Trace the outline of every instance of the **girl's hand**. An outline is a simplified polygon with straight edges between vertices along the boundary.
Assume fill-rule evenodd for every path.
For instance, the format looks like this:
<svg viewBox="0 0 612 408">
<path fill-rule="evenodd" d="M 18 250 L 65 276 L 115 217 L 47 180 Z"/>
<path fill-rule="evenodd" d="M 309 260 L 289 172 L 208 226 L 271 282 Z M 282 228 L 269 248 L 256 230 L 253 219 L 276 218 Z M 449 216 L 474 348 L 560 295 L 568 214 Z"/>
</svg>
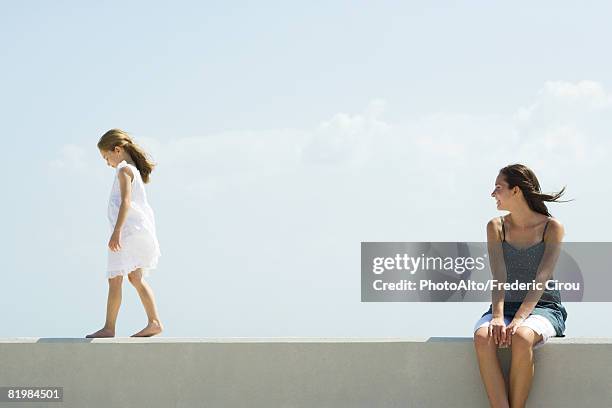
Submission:
<svg viewBox="0 0 612 408">
<path fill-rule="evenodd" d="M 505 322 L 503 317 L 493 317 L 490 322 L 488 329 L 488 333 L 489 337 L 493 336 L 496 345 L 497 344 L 504 343 L 506 339 L 506 327 Z"/>
<path fill-rule="evenodd" d="M 511 342 L 512 336 L 513 335 L 515 334 L 517 329 L 521 326 L 525 319 L 524 318 L 515 316 L 512 321 L 506 328 L 506 337 L 508 342 L 508 346 L 511 346 Z"/>
<path fill-rule="evenodd" d="M 120 231 L 116 230 L 114 230 L 112 235 L 109 241 L 108 246 L 109 247 L 111 251 L 118 251 L 121 249 L 120 240 Z"/>
</svg>

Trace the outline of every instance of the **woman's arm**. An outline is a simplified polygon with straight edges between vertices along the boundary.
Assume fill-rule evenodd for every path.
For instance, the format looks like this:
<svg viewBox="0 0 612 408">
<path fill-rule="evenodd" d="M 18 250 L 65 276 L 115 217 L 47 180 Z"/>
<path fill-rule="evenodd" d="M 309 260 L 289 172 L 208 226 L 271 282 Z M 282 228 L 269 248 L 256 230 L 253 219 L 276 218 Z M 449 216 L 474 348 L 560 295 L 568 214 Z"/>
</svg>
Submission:
<svg viewBox="0 0 612 408">
<path fill-rule="evenodd" d="M 504 261 L 501 237 L 499 232 L 500 228 L 500 222 L 497 218 L 490 221 L 487 225 L 487 243 L 490 265 L 493 278 L 500 283 L 505 283 L 507 279 L 507 273 Z M 506 326 L 504 316 L 504 289 L 494 286 L 492 290 L 492 317 L 488 327 L 488 335 L 494 339 L 495 343 L 501 347 L 506 341 Z"/>
<path fill-rule="evenodd" d="M 502 243 L 499 231 L 498 222 L 496 218 L 488 222 L 487 227 L 487 244 L 489 256 L 489 261 L 493 279 L 500 283 L 505 283 L 507 279 L 507 273 L 503 255 Z M 504 313 L 504 295 L 505 293 L 503 288 L 494 287 L 492 291 L 492 313 L 493 317 L 503 317 Z"/>
<path fill-rule="evenodd" d="M 560 254 L 562 244 L 561 244 L 564 234 L 564 228 L 560 221 L 552 218 L 549 222 L 550 224 L 546 232 L 545 243 L 545 250 L 536 274 L 535 281 L 540 289 L 533 289 L 528 292 L 523 301 L 520 307 L 515 314 L 515 318 L 526 319 L 535 308 L 543 293 L 545 288 L 545 282 L 552 278 L 556 263 Z"/>
</svg>

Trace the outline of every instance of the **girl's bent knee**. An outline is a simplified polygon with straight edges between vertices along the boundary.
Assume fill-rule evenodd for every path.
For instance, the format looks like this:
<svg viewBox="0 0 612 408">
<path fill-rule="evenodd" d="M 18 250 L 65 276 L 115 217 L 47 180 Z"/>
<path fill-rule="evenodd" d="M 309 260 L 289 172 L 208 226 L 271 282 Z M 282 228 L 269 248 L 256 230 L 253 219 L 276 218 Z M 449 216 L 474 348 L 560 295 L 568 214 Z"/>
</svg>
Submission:
<svg viewBox="0 0 612 408">
<path fill-rule="evenodd" d="M 131 284 L 135 286 L 137 286 L 141 285 L 143 281 L 141 276 L 129 276 L 128 279 Z"/>
</svg>

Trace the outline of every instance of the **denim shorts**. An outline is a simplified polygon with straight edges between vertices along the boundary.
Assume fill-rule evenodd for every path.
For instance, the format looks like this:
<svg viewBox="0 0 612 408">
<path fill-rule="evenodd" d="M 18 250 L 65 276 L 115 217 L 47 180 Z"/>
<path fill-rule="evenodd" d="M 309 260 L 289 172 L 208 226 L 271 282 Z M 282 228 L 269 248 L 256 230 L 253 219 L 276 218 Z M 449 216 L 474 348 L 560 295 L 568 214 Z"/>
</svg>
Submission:
<svg viewBox="0 0 612 408">
<path fill-rule="evenodd" d="M 554 337 L 556 334 L 554 327 L 546 317 L 539 315 L 532 315 L 525 319 L 519 327 L 525 326 L 531 328 L 538 334 L 542 335 L 542 340 L 537 343 L 533 346 L 534 350 L 540 347 L 546 343 L 550 337 Z M 481 327 L 488 327 L 492 318 L 492 314 L 486 314 L 478 320 L 474 326 L 474 333 Z M 504 320 L 506 325 L 510 324 L 512 320 L 512 316 L 504 316 Z"/>
</svg>

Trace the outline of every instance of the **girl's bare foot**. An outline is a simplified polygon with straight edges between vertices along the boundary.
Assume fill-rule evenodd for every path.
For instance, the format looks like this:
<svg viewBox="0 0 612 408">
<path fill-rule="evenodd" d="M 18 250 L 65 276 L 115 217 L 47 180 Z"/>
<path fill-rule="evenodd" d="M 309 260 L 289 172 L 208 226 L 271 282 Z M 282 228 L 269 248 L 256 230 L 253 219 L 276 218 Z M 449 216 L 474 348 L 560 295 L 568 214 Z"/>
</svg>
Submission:
<svg viewBox="0 0 612 408">
<path fill-rule="evenodd" d="M 109 329 L 105 328 L 102 328 L 96 332 L 91 334 L 86 335 L 86 338 L 104 338 L 113 337 L 116 335 L 115 334 L 114 330 Z"/>
<path fill-rule="evenodd" d="M 160 322 L 159 322 L 155 320 L 153 321 L 148 323 L 148 325 L 143 329 L 137 333 L 134 334 L 130 337 L 148 337 L 153 336 L 162 332 L 163 331 L 163 327 Z"/>
</svg>

